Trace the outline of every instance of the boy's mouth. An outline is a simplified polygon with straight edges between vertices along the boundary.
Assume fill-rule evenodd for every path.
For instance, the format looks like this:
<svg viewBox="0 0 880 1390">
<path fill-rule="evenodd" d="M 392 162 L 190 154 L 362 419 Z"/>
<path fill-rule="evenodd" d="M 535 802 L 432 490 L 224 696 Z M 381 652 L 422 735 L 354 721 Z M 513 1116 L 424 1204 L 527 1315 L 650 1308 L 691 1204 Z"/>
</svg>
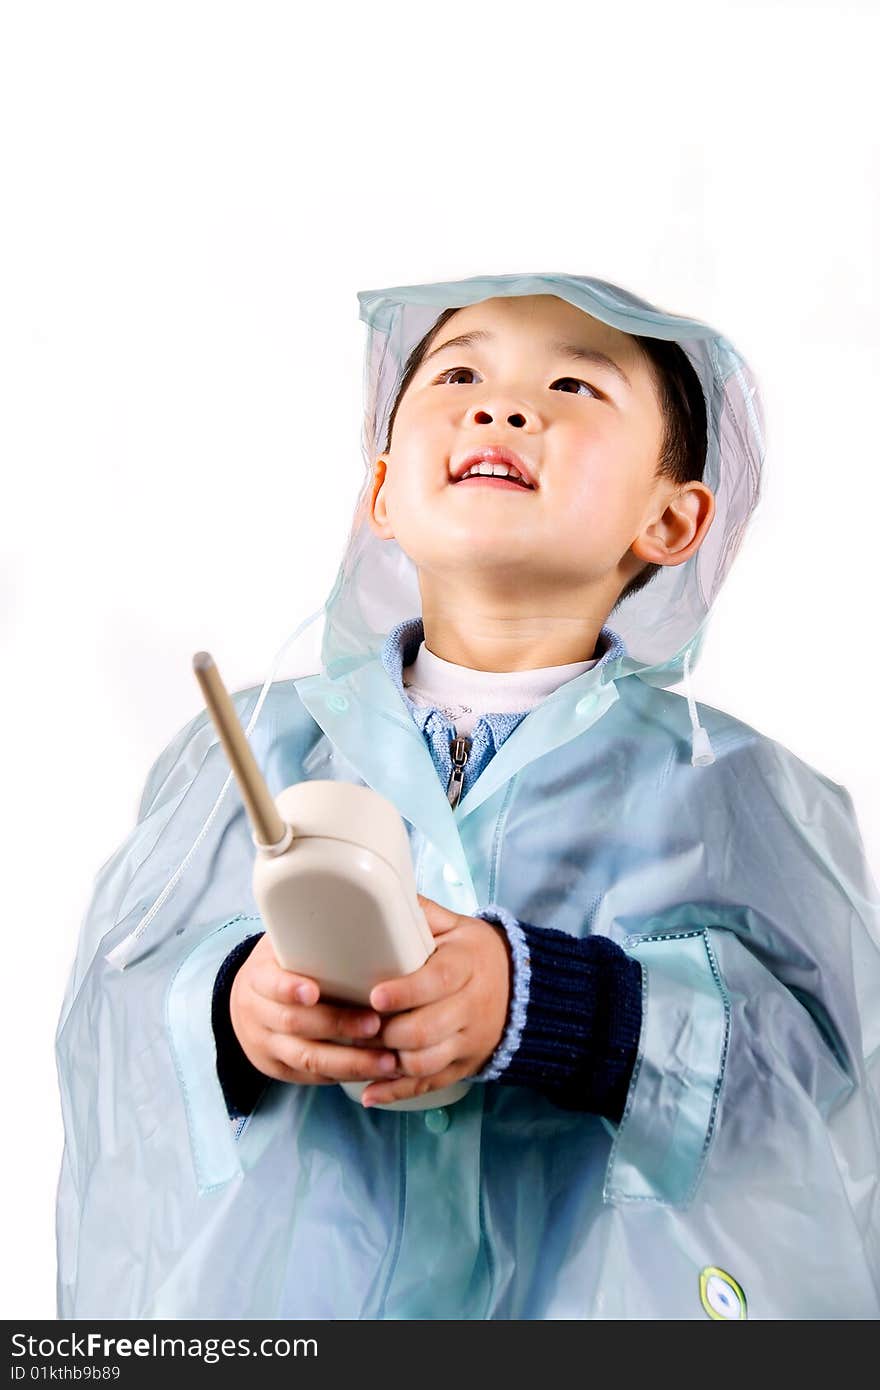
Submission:
<svg viewBox="0 0 880 1390">
<path fill-rule="evenodd" d="M 490 485 L 525 490 L 535 490 L 536 485 L 528 464 L 513 451 L 501 445 L 485 445 L 450 467 L 450 483 L 486 483 Z"/>
</svg>

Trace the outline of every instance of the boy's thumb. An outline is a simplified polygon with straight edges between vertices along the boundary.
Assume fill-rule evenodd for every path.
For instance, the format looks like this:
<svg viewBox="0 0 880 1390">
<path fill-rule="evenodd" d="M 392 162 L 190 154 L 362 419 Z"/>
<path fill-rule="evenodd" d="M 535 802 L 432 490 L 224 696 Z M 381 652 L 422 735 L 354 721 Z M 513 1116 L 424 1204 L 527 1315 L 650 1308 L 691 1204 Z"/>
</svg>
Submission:
<svg viewBox="0 0 880 1390">
<path fill-rule="evenodd" d="M 438 935 L 450 930 L 456 926 L 461 919 L 461 915 L 439 903 L 421 894 L 417 894 L 419 903 L 423 910 L 433 935 Z"/>
</svg>

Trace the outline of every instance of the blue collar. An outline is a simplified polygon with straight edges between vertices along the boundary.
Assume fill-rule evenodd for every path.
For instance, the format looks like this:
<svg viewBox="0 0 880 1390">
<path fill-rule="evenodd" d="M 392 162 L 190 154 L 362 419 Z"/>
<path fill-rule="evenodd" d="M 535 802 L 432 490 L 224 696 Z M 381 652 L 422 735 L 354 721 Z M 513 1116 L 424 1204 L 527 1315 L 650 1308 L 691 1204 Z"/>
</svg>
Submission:
<svg viewBox="0 0 880 1390">
<path fill-rule="evenodd" d="M 399 622 L 389 633 L 381 649 L 380 659 L 420 732 L 442 732 L 451 735 L 454 731 L 454 721 L 447 720 L 436 707 L 415 705 L 406 692 L 402 678 L 403 669 L 414 661 L 424 637 L 423 621 L 421 615 Z M 476 736 L 480 722 L 486 725 L 496 751 L 529 711 L 482 715 L 473 732 Z M 617 633 L 607 626 L 602 626 L 595 650 L 601 653 L 597 667 L 623 656 L 627 653 L 623 641 Z"/>
</svg>

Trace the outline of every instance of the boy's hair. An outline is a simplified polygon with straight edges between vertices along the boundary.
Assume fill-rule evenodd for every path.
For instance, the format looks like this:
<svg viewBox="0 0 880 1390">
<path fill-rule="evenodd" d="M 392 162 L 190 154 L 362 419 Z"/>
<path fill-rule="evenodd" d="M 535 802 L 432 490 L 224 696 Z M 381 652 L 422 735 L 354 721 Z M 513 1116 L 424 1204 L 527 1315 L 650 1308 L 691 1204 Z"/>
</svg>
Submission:
<svg viewBox="0 0 880 1390">
<path fill-rule="evenodd" d="M 652 376 L 665 426 L 664 436 L 654 477 L 666 477 L 679 484 L 702 480 L 706 460 L 708 427 L 705 401 L 700 381 L 685 352 L 677 342 L 629 334 L 640 350 Z M 460 309 L 458 305 L 445 310 L 409 355 L 389 418 L 383 453 L 389 452 L 394 421 L 399 404 L 433 339 L 448 319 Z M 648 562 L 639 573 L 624 587 L 615 604 L 614 610 L 629 596 L 643 588 L 663 566 Z"/>
</svg>

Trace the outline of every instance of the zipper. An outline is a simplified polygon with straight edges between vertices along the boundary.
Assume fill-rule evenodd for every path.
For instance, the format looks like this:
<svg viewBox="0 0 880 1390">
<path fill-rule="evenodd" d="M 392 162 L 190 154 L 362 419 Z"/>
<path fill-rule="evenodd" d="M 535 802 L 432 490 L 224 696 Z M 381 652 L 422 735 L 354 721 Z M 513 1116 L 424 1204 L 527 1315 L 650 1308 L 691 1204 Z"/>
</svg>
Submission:
<svg viewBox="0 0 880 1390">
<path fill-rule="evenodd" d="M 447 795 L 450 805 L 453 809 L 457 806 L 460 800 L 463 788 L 464 772 L 471 748 L 471 740 L 465 736 L 457 736 L 450 742 L 450 751 L 453 767 L 447 787 Z"/>
</svg>

